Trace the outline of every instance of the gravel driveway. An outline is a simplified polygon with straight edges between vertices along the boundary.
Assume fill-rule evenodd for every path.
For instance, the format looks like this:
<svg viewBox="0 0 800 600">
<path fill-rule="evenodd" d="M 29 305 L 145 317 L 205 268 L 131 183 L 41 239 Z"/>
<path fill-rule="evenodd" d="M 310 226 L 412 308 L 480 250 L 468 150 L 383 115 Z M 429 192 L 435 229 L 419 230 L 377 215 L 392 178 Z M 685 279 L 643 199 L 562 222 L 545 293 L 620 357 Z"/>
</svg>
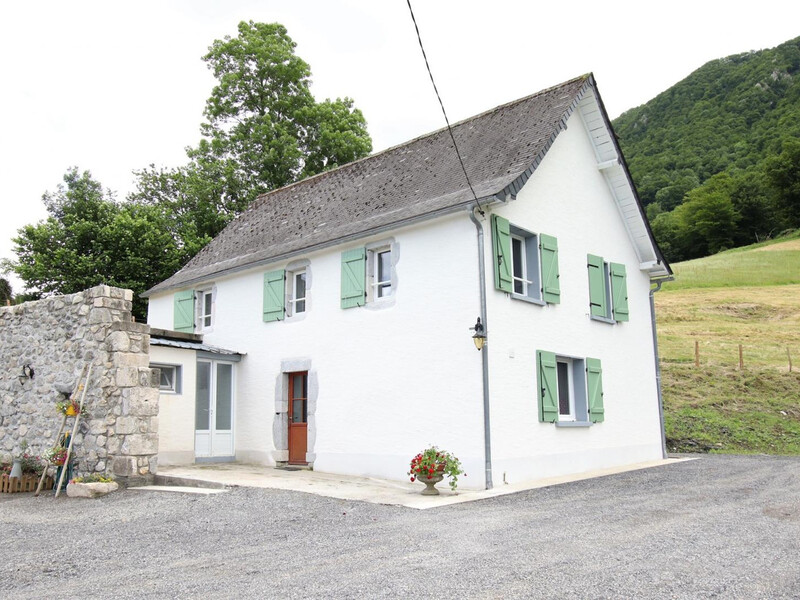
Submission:
<svg viewBox="0 0 800 600">
<path fill-rule="evenodd" d="M 238 488 L 224 494 L 204 495 L 126 491 L 95 500 L 43 497 L 28 494 L 0 495 L 0 598 L 494 598 L 800 598 L 800 458 L 753 456 L 706 456 L 702 459 L 424 511 L 340 500 L 281 490 Z"/>
</svg>

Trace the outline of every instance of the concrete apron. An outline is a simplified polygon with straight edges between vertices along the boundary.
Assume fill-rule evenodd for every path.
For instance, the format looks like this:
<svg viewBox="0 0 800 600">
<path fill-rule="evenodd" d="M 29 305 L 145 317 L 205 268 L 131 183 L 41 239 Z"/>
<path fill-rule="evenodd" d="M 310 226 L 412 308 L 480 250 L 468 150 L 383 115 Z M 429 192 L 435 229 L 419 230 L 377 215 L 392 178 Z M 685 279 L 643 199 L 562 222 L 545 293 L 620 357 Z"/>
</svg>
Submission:
<svg viewBox="0 0 800 600">
<path fill-rule="evenodd" d="M 488 498 L 597 477 L 683 462 L 694 458 L 672 458 L 624 466 L 512 484 L 501 484 L 490 490 L 472 490 L 460 489 L 453 493 L 445 481 L 437 485 L 440 496 L 421 496 L 424 484 L 317 472 L 308 470 L 286 471 L 265 466 L 237 463 L 224 463 L 198 464 L 186 466 L 159 466 L 157 475 L 181 481 L 187 485 L 209 486 L 218 485 L 280 489 L 309 493 L 346 500 L 355 500 L 379 504 L 398 505 L 416 509 L 427 509 Z"/>
</svg>

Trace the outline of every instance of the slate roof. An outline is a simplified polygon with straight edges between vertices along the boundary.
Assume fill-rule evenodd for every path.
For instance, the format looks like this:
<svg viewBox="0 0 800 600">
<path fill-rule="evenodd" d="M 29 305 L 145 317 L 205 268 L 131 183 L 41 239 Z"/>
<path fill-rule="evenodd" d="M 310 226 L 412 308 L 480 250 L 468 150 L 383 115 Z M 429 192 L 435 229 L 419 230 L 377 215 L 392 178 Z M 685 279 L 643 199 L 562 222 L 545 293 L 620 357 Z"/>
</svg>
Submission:
<svg viewBox="0 0 800 600">
<path fill-rule="evenodd" d="M 360 160 L 267 193 L 261 196 L 176 274 L 149 290 L 145 295 L 212 279 L 225 273 L 281 260 L 321 247 L 464 207 L 474 202 L 448 133 L 445 128 Z M 584 94 L 594 83 L 592 75 L 584 75 L 532 95 L 503 105 L 453 125 L 453 133 L 478 199 L 515 194 L 540 162 Z"/>
</svg>

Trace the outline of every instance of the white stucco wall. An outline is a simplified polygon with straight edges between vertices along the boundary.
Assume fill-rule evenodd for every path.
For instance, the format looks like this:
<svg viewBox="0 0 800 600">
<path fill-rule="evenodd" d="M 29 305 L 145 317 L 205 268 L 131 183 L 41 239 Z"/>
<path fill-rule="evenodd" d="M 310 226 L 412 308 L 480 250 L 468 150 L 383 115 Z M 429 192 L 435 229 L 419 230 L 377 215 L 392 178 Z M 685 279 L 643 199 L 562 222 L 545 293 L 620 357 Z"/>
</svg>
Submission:
<svg viewBox="0 0 800 600">
<path fill-rule="evenodd" d="M 159 450 L 158 459 L 160 465 L 189 464 L 194 462 L 195 389 L 196 383 L 196 353 L 192 350 L 179 349 L 150 344 L 150 364 L 178 365 L 182 366 L 181 379 L 181 393 L 161 392 L 159 396 Z"/>
<path fill-rule="evenodd" d="M 307 361 L 318 382 L 318 400 L 308 439 L 314 438 L 315 470 L 404 479 L 411 457 L 431 443 L 455 453 L 464 463 L 468 476 L 459 483 L 464 487 L 483 488 L 483 434 L 481 357 L 472 344 L 470 327 L 479 315 L 476 233 L 466 212 L 300 257 L 310 260 L 310 286 L 307 312 L 298 318 L 264 324 L 262 317 L 263 273 L 285 267 L 287 263 L 274 264 L 212 281 L 216 288 L 214 330 L 204 333 L 204 342 L 247 354 L 237 366 L 236 431 L 236 459 L 268 465 L 274 464 L 273 421 L 276 411 L 275 392 L 283 361 Z M 397 287 L 388 302 L 341 310 L 340 304 L 341 251 L 390 238 L 397 244 Z M 173 292 L 151 297 L 148 322 L 154 327 L 173 328 Z"/>
<path fill-rule="evenodd" d="M 489 267 L 488 308 L 491 383 L 493 472 L 495 482 L 512 482 L 662 458 L 649 303 L 649 277 L 639 270 L 639 262 L 602 173 L 577 111 L 516 199 L 505 205 L 495 205 L 493 211 L 528 231 L 558 237 L 561 304 L 542 306 L 522 302 L 494 289 L 491 246 L 486 243 L 486 263 Z M 567 356 L 600 358 L 603 370 L 605 421 L 586 428 L 562 428 L 538 421 L 536 350 L 544 350 Z M 627 272 L 630 322 L 610 324 L 589 319 L 587 253 L 599 255 L 609 262 L 625 263 Z"/>
</svg>

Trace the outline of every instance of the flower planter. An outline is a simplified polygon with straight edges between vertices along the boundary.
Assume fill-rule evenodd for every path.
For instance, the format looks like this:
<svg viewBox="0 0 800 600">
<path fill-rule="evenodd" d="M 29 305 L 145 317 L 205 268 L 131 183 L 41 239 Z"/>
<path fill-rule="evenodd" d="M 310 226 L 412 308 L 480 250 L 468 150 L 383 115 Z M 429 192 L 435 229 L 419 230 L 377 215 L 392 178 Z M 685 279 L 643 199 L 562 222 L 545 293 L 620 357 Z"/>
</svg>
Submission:
<svg viewBox="0 0 800 600">
<path fill-rule="evenodd" d="M 93 482 L 89 483 L 68 483 L 66 491 L 68 497 L 76 497 L 93 498 L 103 496 L 117 490 L 119 486 L 116 482 Z"/>
<path fill-rule="evenodd" d="M 417 476 L 416 479 L 426 485 L 426 487 L 421 493 L 421 495 L 440 495 L 439 490 L 435 488 L 435 485 L 443 480 L 444 475 L 440 472 L 436 472 L 433 476 Z"/>
</svg>

